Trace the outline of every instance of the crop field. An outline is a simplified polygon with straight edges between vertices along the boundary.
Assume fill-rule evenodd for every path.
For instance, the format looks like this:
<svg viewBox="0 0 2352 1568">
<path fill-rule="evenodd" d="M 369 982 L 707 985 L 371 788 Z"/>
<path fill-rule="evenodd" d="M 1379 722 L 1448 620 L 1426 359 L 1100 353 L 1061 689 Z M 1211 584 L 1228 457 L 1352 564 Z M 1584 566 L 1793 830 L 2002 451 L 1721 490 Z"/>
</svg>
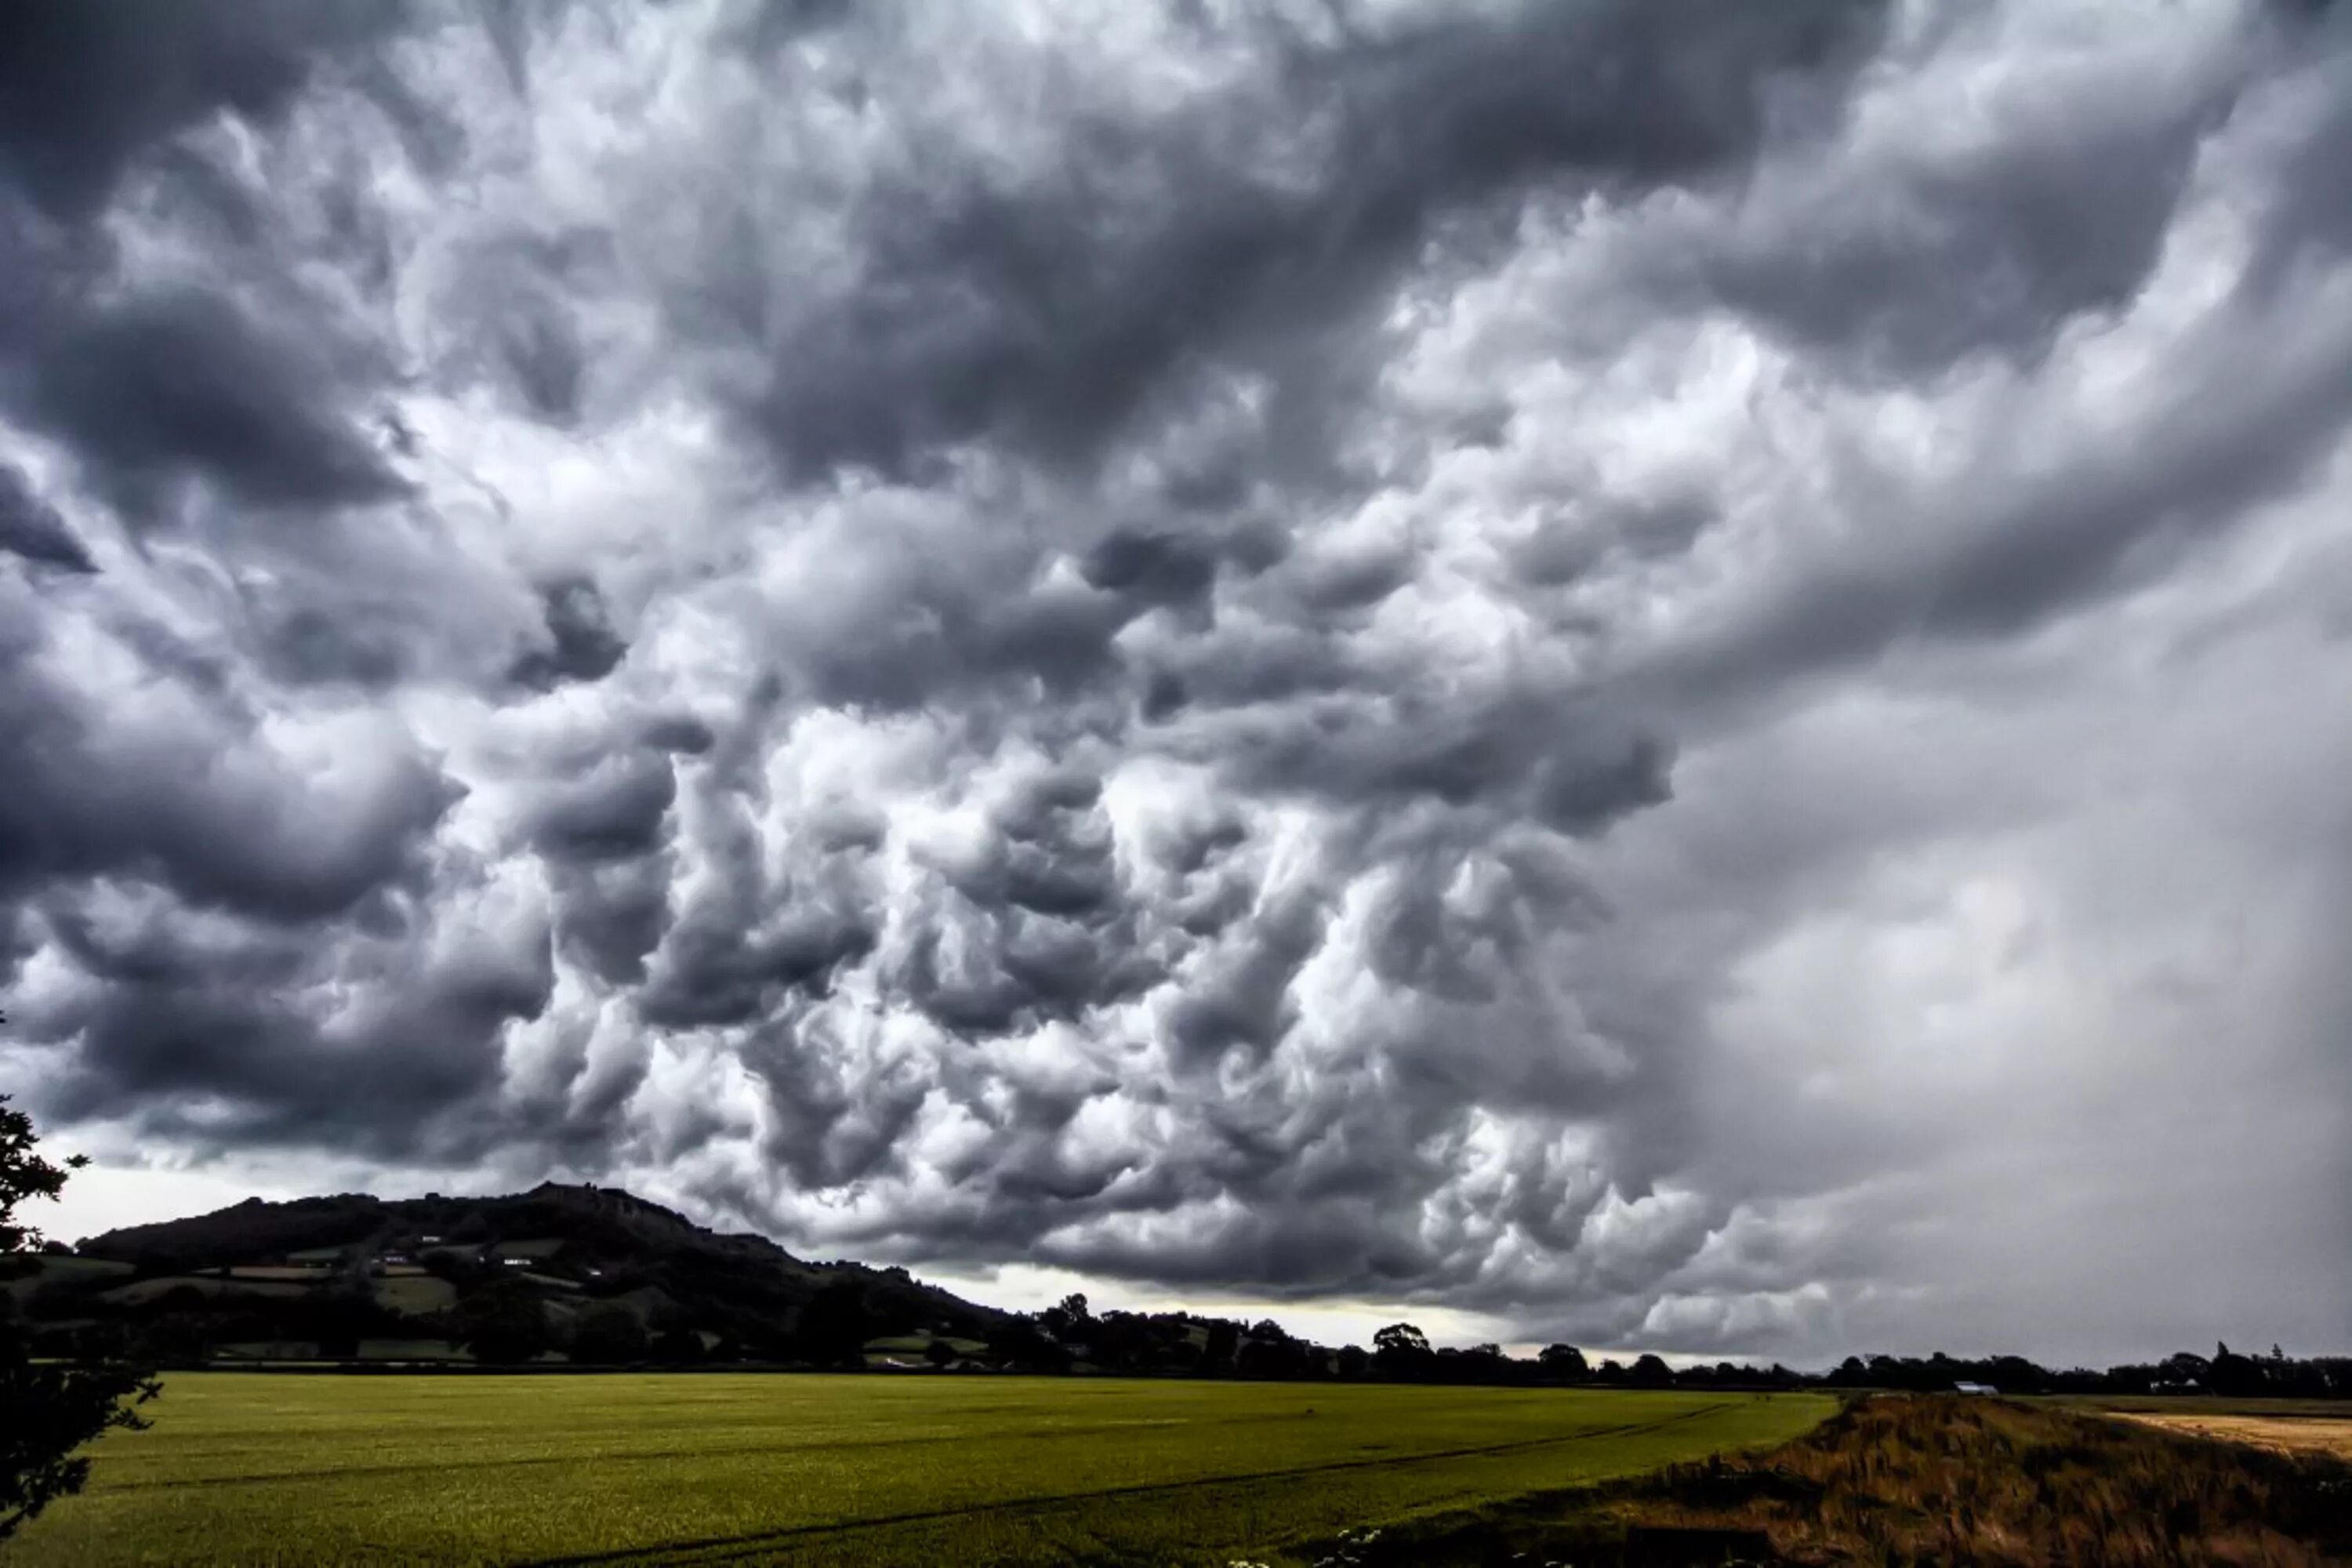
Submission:
<svg viewBox="0 0 2352 1568">
<path fill-rule="evenodd" d="M 58 1504 L 0 1555 L 7 1568 L 67 1564 L 849 1563 L 1224 1563 L 1342 1531 L 1636 1472 L 1721 1450 L 1778 1443 L 1811 1427 L 1836 1406 L 1823 1396 L 1061 1379 L 694 1374 L 417 1377 L 183 1373 L 171 1376 L 150 1432 L 112 1434 L 100 1444 L 89 1490 Z"/>
</svg>

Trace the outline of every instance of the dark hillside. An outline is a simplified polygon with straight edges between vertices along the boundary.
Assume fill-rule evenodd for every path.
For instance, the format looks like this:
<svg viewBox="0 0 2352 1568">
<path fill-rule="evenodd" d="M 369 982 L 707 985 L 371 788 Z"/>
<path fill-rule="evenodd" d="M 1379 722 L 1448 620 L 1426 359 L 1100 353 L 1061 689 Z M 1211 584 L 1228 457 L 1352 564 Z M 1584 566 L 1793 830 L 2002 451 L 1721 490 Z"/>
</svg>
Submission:
<svg viewBox="0 0 2352 1568">
<path fill-rule="evenodd" d="M 253 1199 L 205 1215 L 109 1232 L 82 1241 L 73 1260 L 47 1260 L 13 1288 L 28 1317 L 53 1334 L 129 1338 L 170 1361 L 206 1355 L 446 1356 L 450 1343 L 474 1343 L 487 1317 L 507 1323 L 488 1360 L 528 1360 L 570 1350 L 594 1360 L 780 1360 L 839 1364 L 860 1361 L 866 1340 L 887 1336 L 983 1341 L 1004 1315 L 912 1279 L 903 1269 L 803 1261 L 761 1236 L 717 1234 L 624 1190 L 547 1184 L 520 1195 L 396 1199 L 346 1194 L 277 1203 Z M 129 1268 L 130 1277 L 94 1270 L 92 1259 Z"/>
</svg>

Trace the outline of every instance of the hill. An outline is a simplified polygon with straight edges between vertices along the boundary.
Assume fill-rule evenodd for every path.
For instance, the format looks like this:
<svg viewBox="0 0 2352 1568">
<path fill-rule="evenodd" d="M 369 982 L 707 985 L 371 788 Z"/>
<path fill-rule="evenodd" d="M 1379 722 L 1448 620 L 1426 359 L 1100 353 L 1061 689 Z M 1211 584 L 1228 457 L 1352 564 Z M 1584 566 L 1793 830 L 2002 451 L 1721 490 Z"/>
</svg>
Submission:
<svg viewBox="0 0 2352 1568">
<path fill-rule="evenodd" d="M 73 1254 L 28 1260 L 6 1285 L 7 1301 L 53 1343 L 127 1341 L 163 1360 L 323 1356 L 393 1360 L 447 1357 L 494 1318 L 541 1323 L 547 1354 L 581 1350 L 587 1323 L 601 1359 L 855 1362 L 875 1338 L 920 1354 L 936 1339 L 968 1348 L 1001 1327 L 1006 1316 L 891 1268 L 801 1260 L 762 1236 L 716 1233 L 624 1190 L 547 1183 L 527 1193 L 492 1197 L 331 1195 L 276 1203 L 256 1198 L 202 1216 L 114 1230 L 82 1241 Z M 511 1342 L 516 1359 L 531 1353 L 530 1334 Z"/>
</svg>

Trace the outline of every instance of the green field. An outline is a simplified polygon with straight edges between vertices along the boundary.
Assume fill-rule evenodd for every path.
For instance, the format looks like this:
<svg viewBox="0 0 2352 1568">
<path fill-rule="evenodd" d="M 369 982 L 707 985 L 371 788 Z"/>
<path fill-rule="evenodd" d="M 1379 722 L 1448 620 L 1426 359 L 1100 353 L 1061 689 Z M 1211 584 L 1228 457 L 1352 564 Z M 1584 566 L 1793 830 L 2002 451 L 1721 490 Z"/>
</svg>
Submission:
<svg viewBox="0 0 2352 1568">
<path fill-rule="evenodd" d="M 700 1374 L 414 1377 L 182 1373 L 170 1378 L 152 1430 L 104 1439 L 90 1488 L 31 1525 L 0 1560 L 10 1568 L 51 1564 L 713 1563 L 1217 1563 L 1344 1530 L 1627 1473 L 1727 1447 L 1773 1443 L 1807 1428 L 1835 1407 L 1826 1396 L 1496 1390 L 1107 1380 Z"/>
</svg>

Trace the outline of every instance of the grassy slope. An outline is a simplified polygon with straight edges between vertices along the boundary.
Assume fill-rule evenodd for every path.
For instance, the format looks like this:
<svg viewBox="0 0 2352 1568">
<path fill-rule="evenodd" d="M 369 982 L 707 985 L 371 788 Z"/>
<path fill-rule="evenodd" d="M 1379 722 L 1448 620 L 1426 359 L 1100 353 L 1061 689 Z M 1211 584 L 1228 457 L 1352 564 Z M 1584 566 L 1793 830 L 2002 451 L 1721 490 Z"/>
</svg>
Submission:
<svg viewBox="0 0 2352 1568">
<path fill-rule="evenodd" d="M 513 1563 L 620 1552 L 619 1562 L 680 1560 L 673 1548 L 703 1542 L 684 1560 L 895 1563 L 1223 1562 L 1365 1521 L 1387 1521 L 1646 1469 L 1722 1447 L 1781 1441 L 1832 1408 L 1820 1398 L 1064 1380 L 623 1375 L 577 1379 L 293 1377 L 183 1374 L 171 1379 L 152 1431 L 106 1439 L 90 1490 L 32 1526 L 6 1559 L 10 1568 L 61 1563 Z"/>
</svg>

